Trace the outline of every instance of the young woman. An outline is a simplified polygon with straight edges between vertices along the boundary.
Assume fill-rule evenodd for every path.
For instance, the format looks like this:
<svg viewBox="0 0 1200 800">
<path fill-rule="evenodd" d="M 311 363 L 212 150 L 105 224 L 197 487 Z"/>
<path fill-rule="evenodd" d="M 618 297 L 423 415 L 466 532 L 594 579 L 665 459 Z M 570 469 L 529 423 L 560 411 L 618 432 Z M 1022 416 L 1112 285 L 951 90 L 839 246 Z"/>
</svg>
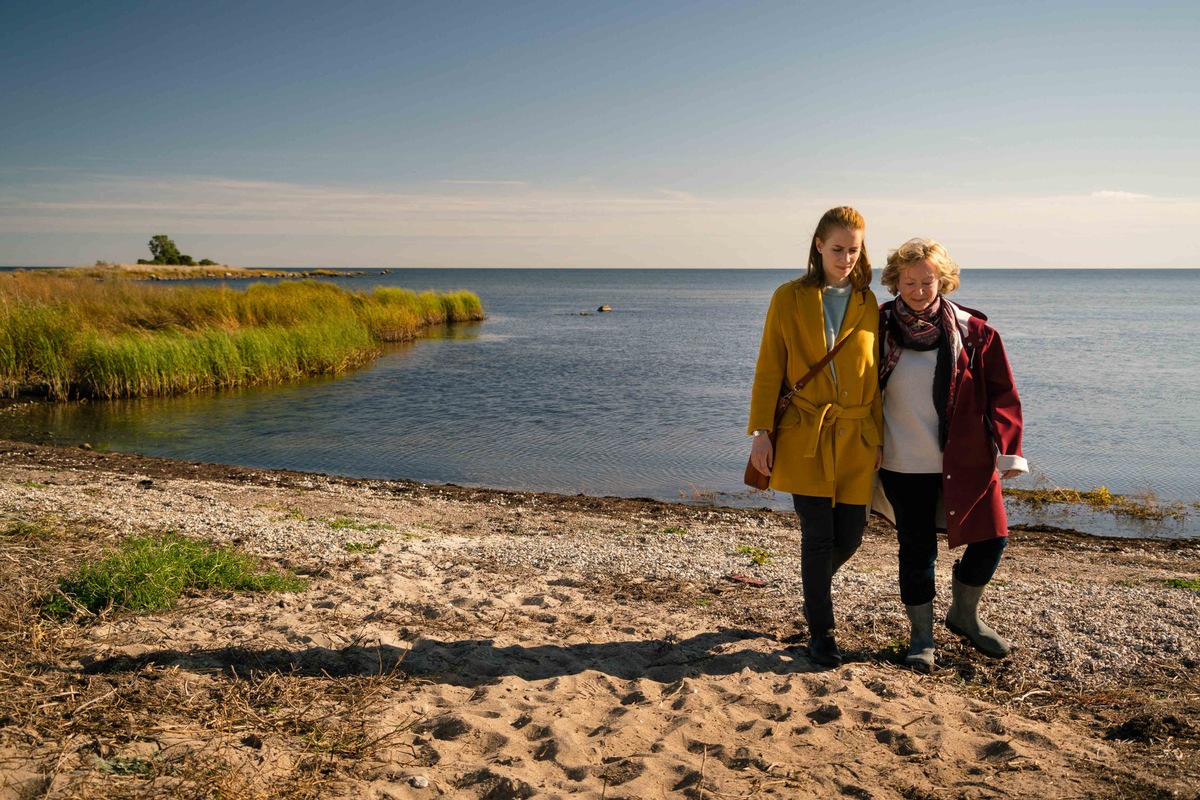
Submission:
<svg viewBox="0 0 1200 800">
<path fill-rule="evenodd" d="M 925 669 L 934 665 L 933 608 L 938 529 L 946 529 L 950 548 L 967 547 L 953 569 L 952 602 L 944 622 L 951 631 L 968 639 L 977 649 L 993 657 L 1007 656 L 1011 644 L 978 618 L 978 604 L 997 567 L 1006 544 L 1007 526 L 999 481 L 1029 471 L 1021 452 L 1022 424 L 1021 405 L 1001 340 L 982 313 L 953 304 L 945 296 L 959 288 L 959 270 L 942 245 L 930 239 L 912 239 L 890 253 L 881 282 L 897 299 L 882 305 L 880 323 L 884 426 L 884 454 L 874 508 L 895 522 L 899 539 L 899 591 L 912 627 L 906 662 Z"/>
<path fill-rule="evenodd" d="M 754 436 L 750 460 L 770 481 L 771 489 L 791 493 L 801 526 L 801 570 L 810 655 L 821 666 L 837 666 L 842 660 L 834 635 L 835 625 L 831 594 L 832 574 L 853 555 L 861 543 L 881 441 L 882 422 L 876 359 L 878 322 L 876 299 L 869 286 L 873 274 L 863 240 L 865 224 L 860 214 L 850 207 L 838 207 L 824 213 L 812 238 L 806 275 L 777 288 L 768 307 L 753 384 L 748 432 Z M 781 419 L 773 447 L 768 436 L 774 425 L 776 401 L 843 339 L 844 343 L 829 364 L 796 394 Z"/>
</svg>

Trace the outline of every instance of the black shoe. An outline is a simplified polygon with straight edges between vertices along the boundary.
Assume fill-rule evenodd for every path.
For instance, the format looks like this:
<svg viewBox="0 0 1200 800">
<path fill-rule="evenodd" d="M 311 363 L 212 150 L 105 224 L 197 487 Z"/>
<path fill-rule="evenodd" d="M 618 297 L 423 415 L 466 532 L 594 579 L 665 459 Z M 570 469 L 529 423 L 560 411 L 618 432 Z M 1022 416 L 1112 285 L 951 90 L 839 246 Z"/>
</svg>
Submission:
<svg viewBox="0 0 1200 800">
<path fill-rule="evenodd" d="M 819 665 L 826 667 L 836 667 L 842 664 L 842 655 L 832 634 L 812 636 L 808 643 L 808 650 L 811 658 Z"/>
</svg>

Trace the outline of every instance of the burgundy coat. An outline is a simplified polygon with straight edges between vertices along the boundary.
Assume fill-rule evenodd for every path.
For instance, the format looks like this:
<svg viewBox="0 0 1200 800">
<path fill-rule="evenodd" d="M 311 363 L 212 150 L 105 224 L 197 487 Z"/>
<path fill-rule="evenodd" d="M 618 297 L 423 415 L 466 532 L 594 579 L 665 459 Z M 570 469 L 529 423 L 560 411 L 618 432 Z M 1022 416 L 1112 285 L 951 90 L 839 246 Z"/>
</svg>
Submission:
<svg viewBox="0 0 1200 800">
<path fill-rule="evenodd" d="M 1001 456 L 1001 467 L 1029 471 L 1022 453 L 1022 419 L 1021 404 L 999 334 L 985 323 L 986 315 L 953 303 L 963 347 L 956 355 L 958 368 L 956 403 L 943 453 L 942 494 L 938 515 L 938 528 L 946 530 L 950 547 L 1006 536 L 1008 531 L 997 466 L 997 455 Z M 877 484 L 871 509 L 894 522 L 894 515 L 881 487 Z M 894 300 L 881 305 L 881 332 L 885 330 Z M 885 336 L 880 335 L 881 346 L 886 347 Z"/>
</svg>

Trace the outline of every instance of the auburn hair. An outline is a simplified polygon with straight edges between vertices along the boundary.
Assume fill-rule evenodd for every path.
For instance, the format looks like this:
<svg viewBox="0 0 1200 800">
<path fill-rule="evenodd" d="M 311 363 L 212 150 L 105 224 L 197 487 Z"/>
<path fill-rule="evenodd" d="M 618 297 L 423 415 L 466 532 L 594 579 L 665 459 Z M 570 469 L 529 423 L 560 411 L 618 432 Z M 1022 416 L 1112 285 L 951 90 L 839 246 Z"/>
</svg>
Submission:
<svg viewBox="0 0 1200 800">
<path fill-rule="evenodd" d="M 803 285 L 822 287 L 826 284 L 821 254 L 817 248 L 817 240 L 826 241 L 833 231 L 839 227 L 851 231 L 865 231 L 865 221 L 860 213 L 850 206 L 839 206 L 826 211 L 818 223 L 813 235 L 810 247 L 807 272 L 800 280 Z M 869 288 L 872 278 L 872 269 L 864 240 L 855 268 L 851 274 L 851 282 L 855 289 L 863 291 Z"/>
</svg>

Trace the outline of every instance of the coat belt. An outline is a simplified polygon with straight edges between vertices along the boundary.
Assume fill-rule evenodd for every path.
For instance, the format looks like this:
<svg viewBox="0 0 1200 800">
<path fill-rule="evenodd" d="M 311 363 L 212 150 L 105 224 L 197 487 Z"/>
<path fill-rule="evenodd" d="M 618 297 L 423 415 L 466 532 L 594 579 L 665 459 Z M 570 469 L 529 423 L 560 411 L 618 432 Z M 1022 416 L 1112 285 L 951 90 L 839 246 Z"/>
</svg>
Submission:
<svg viewBox="0 0 1200 800">
<path fill-rule="evenodd" d="M 833 425 L 838 419 L 859 420 L 870 418 L 872 409 L 870 404 L 845 407 L 834 403 L 830 403 L 819 406 L 801 398 L 793 397 L 792 401 L 803 414 L 815 417 L 815 422 L 808 437 L 804 450 L 807 457 L 816 457 L 819 449 L 820 453 L 823 479 L 827 482 L 832 482 L 835 478 Z"/>
</svg>

